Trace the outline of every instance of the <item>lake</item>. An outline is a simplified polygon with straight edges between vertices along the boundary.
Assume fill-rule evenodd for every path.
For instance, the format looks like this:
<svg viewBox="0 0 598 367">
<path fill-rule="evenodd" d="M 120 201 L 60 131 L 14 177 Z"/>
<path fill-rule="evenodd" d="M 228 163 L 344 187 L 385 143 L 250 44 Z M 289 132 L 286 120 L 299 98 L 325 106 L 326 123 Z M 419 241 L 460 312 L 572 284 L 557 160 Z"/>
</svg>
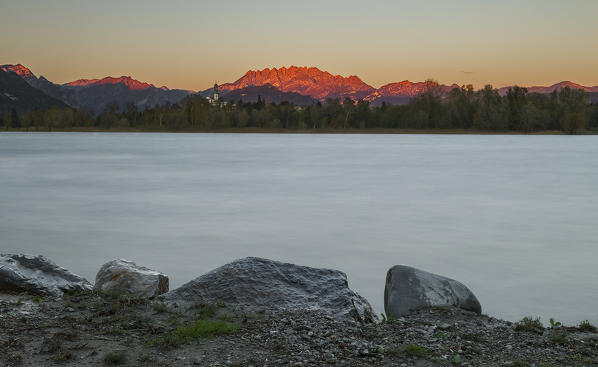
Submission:
<svg viewBox="0 0 598 367">
<path fill-rule="evenodd" d="M 394 264 L 406 264 L 462 281 L 477 295 L 486 314 L 515 321 L 527 315 L 540 316 L 546 322 L 551 317 L 570 325 L 586 319 L 598 324 L 598 136 L 453 135 L 181 134 L 135 133 L 0 133 L 0 252 L 41 254 L 93 281 L 100 265 L 119 256 L 164 272 L 170 276 L 171 289 L 214 268 L 238 258 L 256 256 L 305 265 L 338 269 L 347 273 L 350 287 L 368 299 L 378 312 L 383 312 L 383 293 L 386 271 Z"/>
</svg>

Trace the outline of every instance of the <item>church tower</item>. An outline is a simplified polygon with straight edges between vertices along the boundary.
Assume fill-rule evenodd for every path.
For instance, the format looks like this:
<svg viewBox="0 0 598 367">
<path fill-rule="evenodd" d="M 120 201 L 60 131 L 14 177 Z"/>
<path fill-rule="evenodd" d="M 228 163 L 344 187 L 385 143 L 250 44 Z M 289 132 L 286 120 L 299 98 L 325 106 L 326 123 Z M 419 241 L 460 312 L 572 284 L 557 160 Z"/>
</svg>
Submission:
<svg viewBox="0 0 598 367">
<path fill-rule="evenodd" d="M 217 83 L 214 84 L 213 93 L 213 101 L 216 102 L 219 100 L 219 96 L 218 85 Z"/>
</svg>

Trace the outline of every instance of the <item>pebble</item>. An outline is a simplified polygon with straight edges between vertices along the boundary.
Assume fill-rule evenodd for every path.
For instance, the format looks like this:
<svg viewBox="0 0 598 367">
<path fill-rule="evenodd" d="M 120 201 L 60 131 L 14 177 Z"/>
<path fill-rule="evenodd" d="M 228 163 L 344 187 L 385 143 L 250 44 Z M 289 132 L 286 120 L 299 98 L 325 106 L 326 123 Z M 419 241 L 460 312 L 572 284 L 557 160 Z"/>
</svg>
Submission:
<svg viewBox="0 0 598 367">
<path fill-rule="evenodd" d="M 451 325 L 447 323 L 444 323 L 439 326 L 438 325 L 438 329 L 443 330 L 448 330 L 452 327 Z"/>
</svg>

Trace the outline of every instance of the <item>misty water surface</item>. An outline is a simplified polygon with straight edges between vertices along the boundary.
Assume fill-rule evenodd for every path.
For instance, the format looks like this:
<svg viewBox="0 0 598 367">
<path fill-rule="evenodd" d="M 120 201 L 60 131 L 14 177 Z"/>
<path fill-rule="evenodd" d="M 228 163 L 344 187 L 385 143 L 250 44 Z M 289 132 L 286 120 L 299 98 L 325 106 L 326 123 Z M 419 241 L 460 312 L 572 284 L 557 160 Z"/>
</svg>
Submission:
<svg viewBox="0 0 598 367">
<path fill-rule="evenodd" d="M 383 310 L 383 292 L 386 269 L 395 264 L 406 264 L 461 280 L 476 293 L 486 314 L 516 320 L 528 314 L 573 323 L 586 319 L 598 323 L 598 136 L 386 135 L 136 134 L 98 133 L 0 133 L 0 252 L 23 252 L 44 255 L 92 281 L 102 263 L 121 256 L 169 274 L 172 288 L 227 262 L 247 256 L 258 256 L 305 265 L 338 269 L 347 273 L 350 286 L 368 299 L 379 313 Z"/>
</svg>

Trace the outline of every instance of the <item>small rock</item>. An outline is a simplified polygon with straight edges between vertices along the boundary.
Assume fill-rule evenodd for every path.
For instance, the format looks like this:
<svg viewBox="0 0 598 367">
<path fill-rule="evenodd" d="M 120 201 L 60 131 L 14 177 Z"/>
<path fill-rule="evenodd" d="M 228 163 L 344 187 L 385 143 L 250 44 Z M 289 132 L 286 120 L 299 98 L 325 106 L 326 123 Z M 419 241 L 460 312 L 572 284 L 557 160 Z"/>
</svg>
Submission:
<svg viewBox="0 0 598 367">
<path fill-rule="evenodd" d="M 443 330 L 447 330 L 451 329 L 452 326 L 451 325 L 447 323 L 444 323 L 439 326 L 438 325 L 438 329 Z"/>
</svg>

